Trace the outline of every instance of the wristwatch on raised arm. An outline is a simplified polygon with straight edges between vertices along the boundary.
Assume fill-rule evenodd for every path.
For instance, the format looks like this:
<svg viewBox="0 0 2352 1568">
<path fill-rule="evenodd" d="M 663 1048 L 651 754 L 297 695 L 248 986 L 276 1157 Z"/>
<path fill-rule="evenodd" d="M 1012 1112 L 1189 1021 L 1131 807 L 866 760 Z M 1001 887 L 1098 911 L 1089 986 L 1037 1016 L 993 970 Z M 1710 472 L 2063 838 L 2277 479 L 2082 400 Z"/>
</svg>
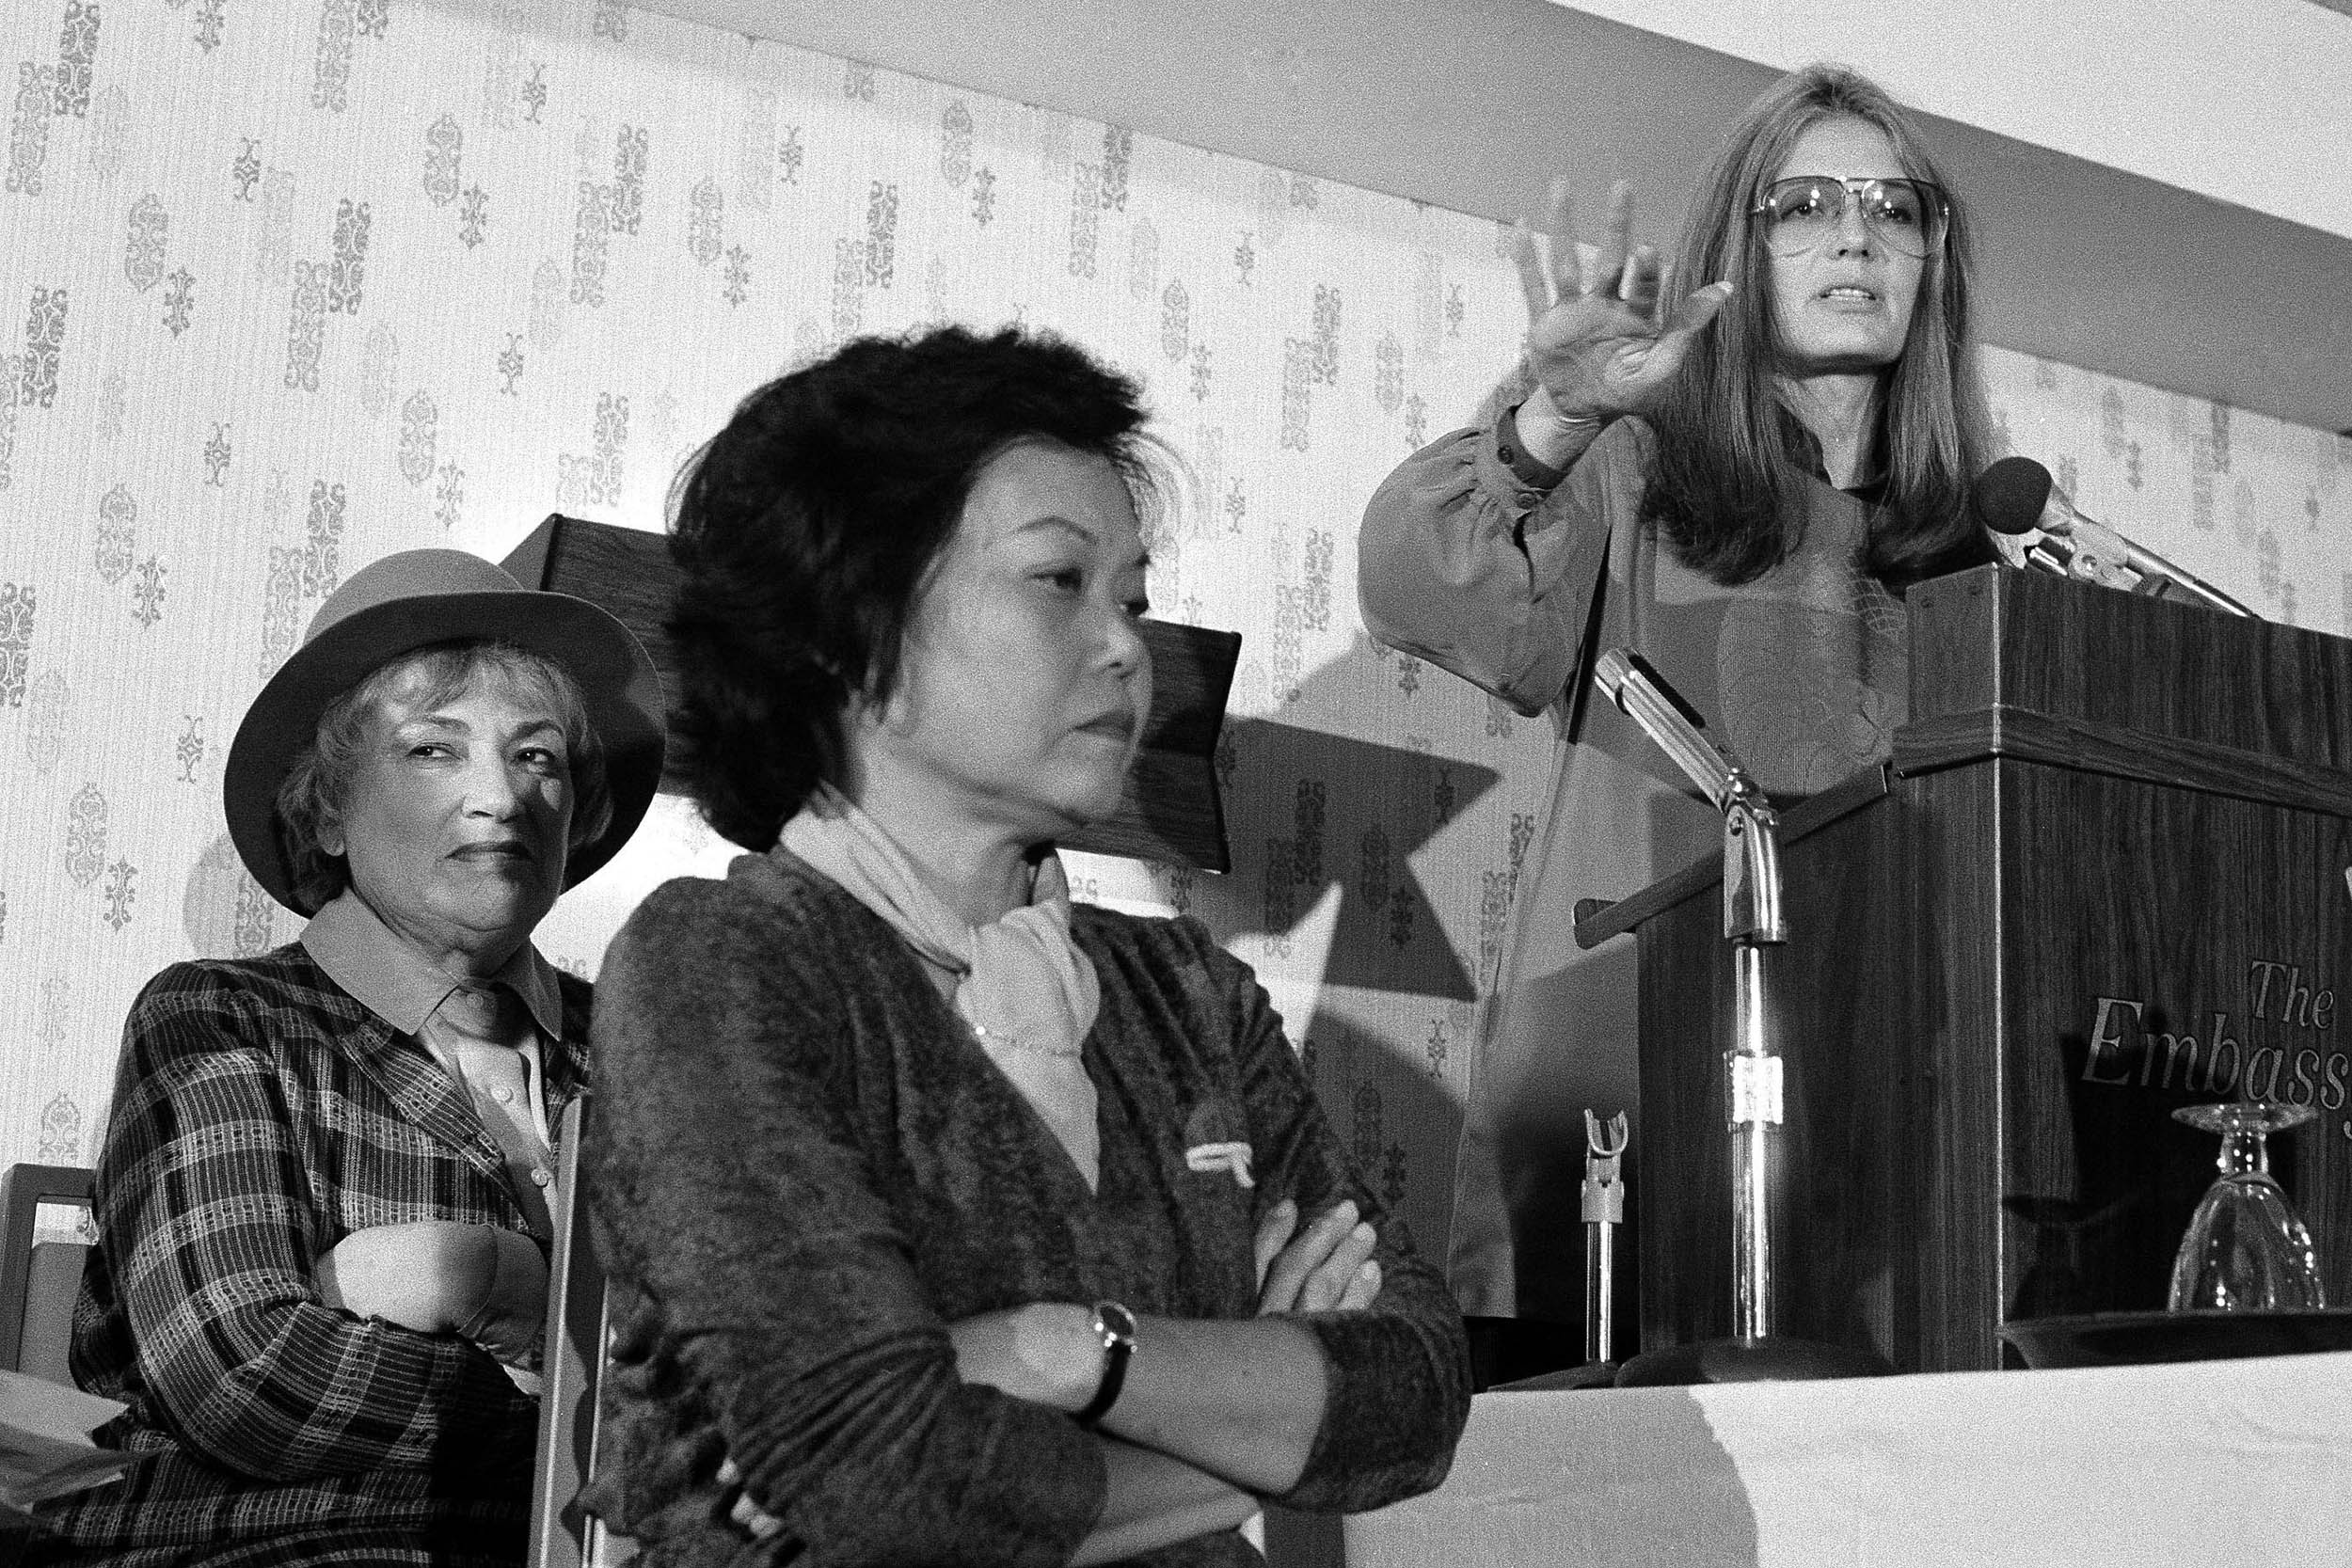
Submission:
<svg viewBox="0 0 2352 1568">
<path fill-rule="evenodd" d="M 1122 1390 L 1127 1366 L 1136 1345 L 1136 1329 L 1134 1316 L 1123 1305 L 1104 1299 L 1094 1304 L 1091 1327 L 1105 1353 L 1102 1378 L 1094 1396 L 1074 1417 L 1080 1425 L 1092 1428 L 1110 1411 Z"/>
</svg>

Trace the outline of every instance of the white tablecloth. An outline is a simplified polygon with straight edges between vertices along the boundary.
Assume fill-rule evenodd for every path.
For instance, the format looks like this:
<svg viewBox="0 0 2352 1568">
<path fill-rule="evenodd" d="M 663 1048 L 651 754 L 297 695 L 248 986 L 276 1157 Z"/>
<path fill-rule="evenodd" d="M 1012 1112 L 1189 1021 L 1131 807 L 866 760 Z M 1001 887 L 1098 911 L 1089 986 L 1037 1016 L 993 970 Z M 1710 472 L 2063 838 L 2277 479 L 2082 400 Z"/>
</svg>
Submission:
<svg viewBox="0 0 2352 1568">
<path fill-rule="evenodd" d="M 1588 1563 L 1614 1568 L 1886 1568 L 1910 1564 L 2224 1565 L 2352 1563 L 2352 1353 L 2088 1370 L 1921 1375 L 1870 1380 L 1661 1389 L 1480 1394 L 1448 1482 L 1432 1495 L 1345 1521 L 1348 1568 L 1470 1568 Z"/>
</svg>

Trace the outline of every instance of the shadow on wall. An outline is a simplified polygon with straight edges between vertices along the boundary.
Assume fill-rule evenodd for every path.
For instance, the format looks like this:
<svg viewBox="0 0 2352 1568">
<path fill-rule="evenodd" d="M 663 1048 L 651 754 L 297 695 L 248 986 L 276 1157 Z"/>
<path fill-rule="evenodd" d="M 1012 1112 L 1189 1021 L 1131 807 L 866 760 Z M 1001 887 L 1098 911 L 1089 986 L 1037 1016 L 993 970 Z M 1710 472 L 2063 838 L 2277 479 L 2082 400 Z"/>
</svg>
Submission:
<svg viewBox="0 0 2352 1568">
<path fill-rule="evenodd" d="M 183 904 L 183 928 L 192 955 L 200 958 L 247 958 L 262 954 L 292 939 L 302 925 L 301 918 L 283 909 L 246 871 L 229 834 L 222 832 L 212 841 L 190 871 Z"/>
<path fill-rule="evenodd" d="M 1229 723 L 1218 757 L 1229 798 L 1290 799 L 1294 804 L 1290 834 L 1270 833 L 1255 845 L 1235 835 L 1236 875 L 1200 879 L 1193 909 L 1226 942 L 1244 936 L 1289 937 L 1337 887 L 1341 897 L 1323 983 L 1464 1002 L 1476 996 L 1475 982 L 1454 949 L 1435 905 L 1411 862 L 1432 838 L 1501 779 L 1492 769 L 1425 752 L 1389 746 L 1266 720 L 1248 719 Z"/>
<path fill-rule="evenodd" d="M 1232 841 L 1233 873 L 1193 879 L 1184 903 L 1225 945 L 1308 988 L 1316 1000 L 1311 1016 L 1285 1020 L 1328 1117 L 1364 1178 L 1424 1259 L 1442 1265 L 1450 1222 L 1460 1110 L 1445 1081 L 1458 1072 L 1478 990 L 1472 969 L 1488 918 L 1480 899 L 1507 898 L 1507 833 L 1492 833 L 1492 867 L 1473 867 L 1452 856 L 1435 861 L 1424 851 L 1502 782 L 1496 769 L 1414 746 L 1396 746 L 1271 719 L 1229 720 L 1216 754 Z M 1349 653 L 1310 673 L 1280 711 L 1339 725 L 1364 712 L 1374 689 L 1364 676 L 1389 657 L 1359 636 Z M 1319 972 L 1306 967 L 1328 934 Z M 1285 966 L 1295 943 L 1301 963 Z"/>
</svg>

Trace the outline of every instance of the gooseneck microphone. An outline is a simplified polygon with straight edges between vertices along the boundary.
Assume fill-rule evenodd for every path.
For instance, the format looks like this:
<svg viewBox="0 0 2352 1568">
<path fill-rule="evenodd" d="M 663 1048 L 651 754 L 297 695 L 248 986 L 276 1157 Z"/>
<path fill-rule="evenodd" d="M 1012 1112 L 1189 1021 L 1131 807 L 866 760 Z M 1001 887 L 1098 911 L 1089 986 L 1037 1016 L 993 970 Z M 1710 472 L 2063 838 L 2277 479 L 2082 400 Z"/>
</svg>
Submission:
<svg viewBox="0 0 2352 1568">
<path fill-rule="evenodd" d="M 2028 563 L 2066 575 L 2158 597 L 2197 601 L 2233 615 L 2254 618 L 2250 609 L 2186 571 L 2076 510 L 2069 498 L 2056 487 L 2047 467 L 2028 457 L 2011 455 L 1991 464 L 1974 482 L 1971 498 L 1980 521 L 1996 532 L 2017 536 L 2039 530 L 2044 538 L 2027 553 Z"/>
</svg>

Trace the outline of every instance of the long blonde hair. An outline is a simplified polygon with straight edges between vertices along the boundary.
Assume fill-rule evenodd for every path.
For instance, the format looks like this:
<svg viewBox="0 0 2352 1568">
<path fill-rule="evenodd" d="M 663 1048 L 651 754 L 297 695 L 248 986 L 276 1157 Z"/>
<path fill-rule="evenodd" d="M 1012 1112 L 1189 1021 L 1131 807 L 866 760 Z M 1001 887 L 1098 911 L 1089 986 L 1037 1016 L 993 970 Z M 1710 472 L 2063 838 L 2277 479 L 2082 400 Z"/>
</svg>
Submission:
<svg viewBox="0 0 2352 1568">
<path fill-rule="evenodd" d="M 1786 413 L 1773 388 L 1777 346 L 1769 257 L 1750 214 L 1806 128 L 1821 119 L 1850 115 L 1885 135 L 1906 174 L 1943 187 L 1951 209 L 1942 250 L 1927 258 L 1905 349 L 1885 374 L 1874 450 L 1884 472 L 1883 513 L 1872 528 L 1867 565 L 1873 574 L 1899 583 L 1989 557 L 1968 504 L 1969 485 L 1989 456 L 1990 422 L 1970 328 L 1971 223 L 1905 111 L 1873 83 L 1846 68 L 1815 64 L 1784 78 L 1750 106 L 1723 144 L 1694 198 L 1675 262 L 1681 288 L 1729 277 L 1737 288 L 1714 325 L 1701 335 L 1651 418 L 1660 440 L 1644 508 L 1685 563 L 1727 585 L 1753 580 L 1793 551 L 1803 536 L 1805 468 L 1790 457 Z"/>
</svg>

